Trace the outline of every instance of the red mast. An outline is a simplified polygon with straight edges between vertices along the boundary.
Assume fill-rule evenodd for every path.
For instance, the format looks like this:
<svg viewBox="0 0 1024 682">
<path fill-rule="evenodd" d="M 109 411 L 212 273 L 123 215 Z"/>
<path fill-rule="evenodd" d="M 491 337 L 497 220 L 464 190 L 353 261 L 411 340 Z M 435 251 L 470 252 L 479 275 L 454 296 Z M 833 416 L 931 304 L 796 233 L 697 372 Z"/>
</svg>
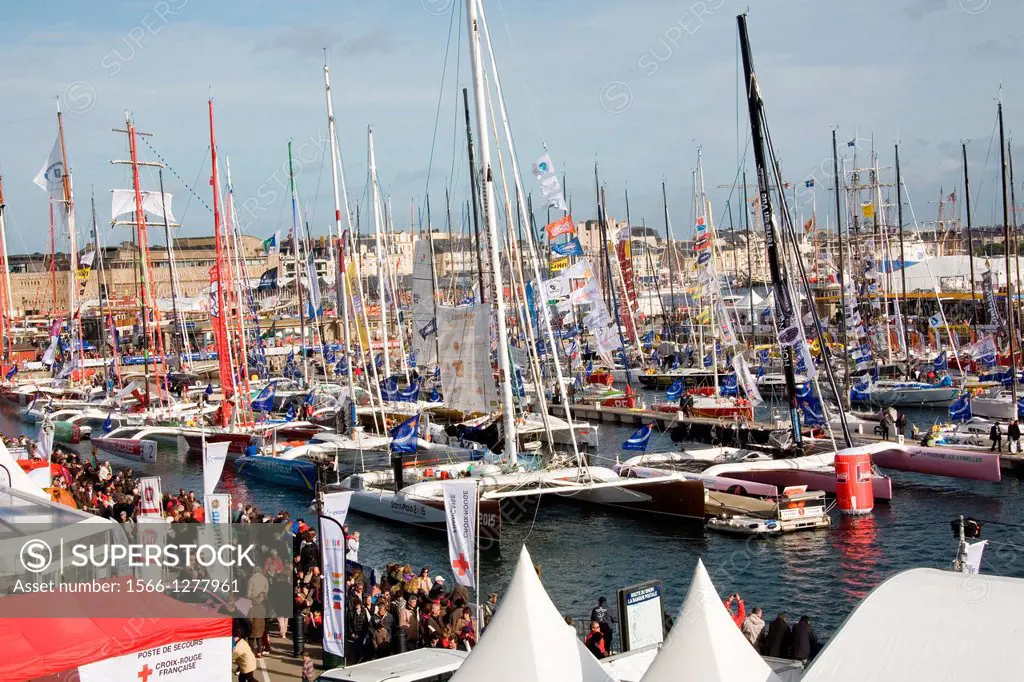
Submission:
<svg viewBox="0 0 1024 682">
<path fill-rule="evenodd" d="M 213 98 L 208 101 L 209 113 L 211 157 L 211 184 L 213 188 L 213 205 L 215 236 L 216 260 L 211 279 L 216 282 L 217 315 L 210 315 L 214 330 L 217 349 L 221 388 L 223 396 L 220 412 L 220 425 L 225 428 L 230 422 L 235 389 L 234 372 L 227 332 L 227 318 L 228 312 L 225 305 L 224 284 L 224 249 L 220 209 L 220 198 L 218 177 L 217 154 L 214 125 Z"/>
<path fill-rule="evenodd" d="M 8 272 L 6 245 L 6 239 L 3 213 L 5 208 L 2 179 L 0 175 L 0 334 L 4 338 L 5 359 L 7 363 L 13 364 L 14 360 L 13 351 L 13 337 L 11 330 L 13 322 L 10 312 L 13 308 L 12 301 L 12 293 L 7 286 L 7 278 L 2 274 Z"/>
<path fill-rule="evenodd" d="M 141 323 L 145 333 L 147 351 L 153 351 L 154 370 L 162 399 L 167 398 L 166 372 L 159 313 L 148 243 L 148 234 L 139 175 L 136 139 L 136 130 L 130 118 L 126 117 L 136 207 L 136 223 L 142 271 L 142 280 L 140 288 L 140 299 L 142 315 Z M 147 300 L 152 306 L 153 320 L 150 326 L 148 318 L 151 311 L 147 306 Z"/>
</svg>

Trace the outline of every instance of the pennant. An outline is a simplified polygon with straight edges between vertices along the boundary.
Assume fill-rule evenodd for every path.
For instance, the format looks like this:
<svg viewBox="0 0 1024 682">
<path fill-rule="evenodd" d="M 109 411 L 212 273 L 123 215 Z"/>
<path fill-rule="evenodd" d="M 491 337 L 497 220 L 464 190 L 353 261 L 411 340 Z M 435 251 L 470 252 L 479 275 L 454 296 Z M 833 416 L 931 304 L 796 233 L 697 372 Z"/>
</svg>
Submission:
<svg viewBox="0 0 1024 682">
<path fill-rule="evenodd" d="M 562 235 L 569 234 L 575 235 L 576 231 L 572 216 L 567 215 L 562 218 L 556 220 L 548 224 L 545 228 L 550 241 Z"/>
<path fill-rule="evenodd" d="M 206 443 L 204 449 L 203 469 L 204 495 L 212 495 L 221 477 L 222 472 L 226 462 L 228 450 L 230 443 L 227 441 L 220 442 Z"/>
</svg>

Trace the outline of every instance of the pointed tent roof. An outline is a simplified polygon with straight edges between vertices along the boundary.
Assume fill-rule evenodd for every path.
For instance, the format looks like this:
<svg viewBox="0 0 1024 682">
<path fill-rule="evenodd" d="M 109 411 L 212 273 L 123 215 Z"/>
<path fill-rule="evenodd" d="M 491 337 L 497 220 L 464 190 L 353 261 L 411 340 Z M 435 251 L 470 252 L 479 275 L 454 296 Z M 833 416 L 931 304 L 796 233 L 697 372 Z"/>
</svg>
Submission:
<svg viewBox="0 0 1024 682">
<path fill-rule="evenodd" d="M 678 682 L 684 678 L 706 682 L 776 682 L 780 680 L 744 637 L 727 612 L 702 562 L 698 561 L 684 604 L 672 630 L 641 682 Z"/>
<path fill-rule="evenodd" d="M 0 441 L 0 487 L 6 486 L 29 494 L 35 497 L 49 501 L 50 497 L 29 475 L 24 472 L 6 446 Z"/>
<path fill-rule="evenodd" d="M 482 679 L 491 682 L 614 682 L 577 637 L 574 628 L 567 625 L 543 588 L 525 545 L 521 552 L 515 572 L 499 608 L 474 649 L 453 677 L 451 682 L 475 682 Z"/>
</svg>

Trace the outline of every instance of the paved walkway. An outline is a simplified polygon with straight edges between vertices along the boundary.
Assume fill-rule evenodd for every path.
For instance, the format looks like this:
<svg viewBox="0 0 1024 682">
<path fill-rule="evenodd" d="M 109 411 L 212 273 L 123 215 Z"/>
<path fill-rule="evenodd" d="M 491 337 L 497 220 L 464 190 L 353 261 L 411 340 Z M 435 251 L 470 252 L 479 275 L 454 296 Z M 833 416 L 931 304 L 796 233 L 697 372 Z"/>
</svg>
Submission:
<svg viewBox="0 0 1024 682">
<path fill-rule="evenodd" d="M 292 658 L 292 643 L 290 639 L 284 639 L 271 635 L 271 654 L 258 660 L 259 666 L 255 677 L 261 682 L 300 682 L 302 678 L 302 657 Z M 322 672 L 322 649 L 319 643 L 306 642 L 305 651 L 309 653 L 315 664 L 316 676 Z"/>
</svg>

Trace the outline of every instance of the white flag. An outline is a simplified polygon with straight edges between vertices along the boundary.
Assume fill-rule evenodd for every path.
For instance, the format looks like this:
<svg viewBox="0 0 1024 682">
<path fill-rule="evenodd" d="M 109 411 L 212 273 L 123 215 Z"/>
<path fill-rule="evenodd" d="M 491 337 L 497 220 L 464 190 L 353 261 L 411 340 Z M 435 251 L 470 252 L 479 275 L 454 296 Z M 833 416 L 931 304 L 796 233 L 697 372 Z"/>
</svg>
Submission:
<svg viewBox="0 0 1024 682">
<path fill-rule="evenodd" d="M 591 278 L 585 286 L 573 292 L 570 297 L 573 304 L 578 305 L 585 303 L 594 303 L 602 301 L 599 283 L 596 278 Z"/>
<path fill-rule="evenodd" d="M 571 293 L 571 281 L 567 278 L 560 275 L 550 279 L 544 280 L 543 284 L 545 297 L 548 301 L 567 296 Z"/>
<path fill-rule="evenodd" d="M 543 154 L 533 165 L 532 169 L 535 176 L 539 179 L 547 175 L 554 174 L 555 171 L 549 154 Z"/>
<path fill-rule="evenodd" d="M 324 593 L 323 598 L 324 607 L 323 618 L 323 646 L 326 651 L 340 656 L 344 656 L 345 640 L 345 537 L 342 529 L 347 518 L 352 492 L 327 493 L 322 497 L 323 513 L 320 518 L 320 525 L 322 544 L 323 584 Z"/>
<path fill-rule="evenodd" d="M 160 479 L 159 477 L 147 477 L 139 479 L 139 485 L 141 493 L 140 502 L 139 515 L 145 517 L 162 517 L 162 493 Z"/>
<path fill-rule="evenodd" d="M 169 193 L 163 193 L 152 191 L 142 191 L 143 210 L 147 213 L 166 219 L 170 224 L 176 222 L 171 210 L 173 196 Z M 135 190 L 131 189 L 113 189 L 112 194 L 112 203 L 111 214 L 114 218 L 129 213 L 133 214 L 137 211 Z"/>
<path fill-rule="evenodd" d="M 589 260 L 585 259 L 581 259 L 561 272 L 561 276 L 568 278 L 585 278 L 589 279 L 593 276 Z"/>
<path fill-rule="evenodd" d="M 229 447 L 229 442 L 224 442 L 206 443 L 204 450 L 203 472 L 204 490 L 204 494 L 208 496 L 213 494 L 221 476 L 226 460 Z"/>
<path fill-rule="evenodd" d="M 450 562 L 456 582 L 470 588 L 476 588 L 475 561 L 475 554 L 477 523 L 477 485 L 474 479 L 466 479 L 443 485 Z"/>
<path fill-rule="evenodd" d="M 760 394 L 755 381 L 750 372 L 745 360 L 741 354 L 737 353 L 734 357 L 732 363 L 737 375 L 738 383 L 742 386 L 748 400 L 755 406 L 761 404 L 763 400 Z"/>
<path fill-rule="evenodd" d="M 55 141 L 48 158 L 34 179 L 34 183 L 41 188 L 49 192 L 51 195 L 63 192 L 64 167 L 61 150 L 59 136 Z"/>
<path fill-rule="evenodd" d="M 206 493 L 204 497 L 205 523 L 214 524 L 224 524 L 231 523 L 231 494 L 212 494 Z"/>
<path fill-rule="evenodd" d="M 987 540 L 981 541 L 967 544 L 966 559 L 966 572 L 973 574 L 979 574 L 983 553 Z"/>
</svg>

